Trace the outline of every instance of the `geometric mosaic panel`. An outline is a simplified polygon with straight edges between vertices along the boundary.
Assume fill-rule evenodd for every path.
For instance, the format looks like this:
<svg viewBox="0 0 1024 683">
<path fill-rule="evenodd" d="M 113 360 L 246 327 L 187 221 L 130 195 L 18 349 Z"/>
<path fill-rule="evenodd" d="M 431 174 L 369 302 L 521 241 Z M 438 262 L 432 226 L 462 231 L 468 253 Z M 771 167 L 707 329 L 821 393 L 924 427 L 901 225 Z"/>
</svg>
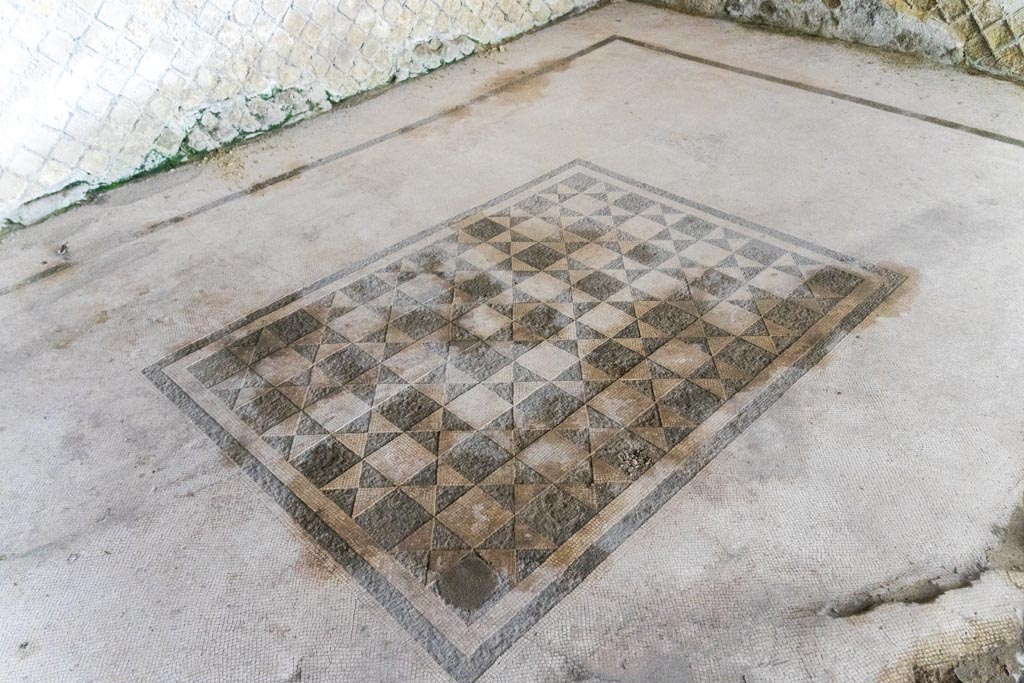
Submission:
<svg viewBox="0 0 1024 683">
<path fill-rule="evenodd" d="M 149 369 L 148 374 L 237 458 L 341 564 L 373 592 L 454 677 L 470 681 L 582 579 L 617 545 L 903 280 L 902 276 L 718 212 L 579 160 L 337 274 L 180 351 Z"/>
</svg>

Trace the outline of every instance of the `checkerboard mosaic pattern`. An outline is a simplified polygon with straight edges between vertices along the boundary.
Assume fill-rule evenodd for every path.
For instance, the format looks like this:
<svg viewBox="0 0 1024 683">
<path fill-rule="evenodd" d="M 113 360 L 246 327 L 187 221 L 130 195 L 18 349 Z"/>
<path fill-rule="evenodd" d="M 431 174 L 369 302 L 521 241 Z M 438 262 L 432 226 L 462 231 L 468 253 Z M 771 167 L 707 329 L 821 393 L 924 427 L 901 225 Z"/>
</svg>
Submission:
<svg viewBox="0 0 1024 683">
<path fill-rule="evenodd" d="M 434 643 L 430 650 L 457 678 L 472 679 L 493 657 L 503 631 L 533 622 L 552 606 L 550 592 L 610 529 L 620 530 L 635 507 L 676 489 L 774 398 L 767 390 L 787 383 L 897 285 L 900 277 L 707 209 L 585 163 L 578 161 L 438 228 L 233 329 L 199 342 L 160 368 L 218 428 L 230 434 L 372 569 L 364 570 L 413 605 L 454 654 Z"/>
</svg>

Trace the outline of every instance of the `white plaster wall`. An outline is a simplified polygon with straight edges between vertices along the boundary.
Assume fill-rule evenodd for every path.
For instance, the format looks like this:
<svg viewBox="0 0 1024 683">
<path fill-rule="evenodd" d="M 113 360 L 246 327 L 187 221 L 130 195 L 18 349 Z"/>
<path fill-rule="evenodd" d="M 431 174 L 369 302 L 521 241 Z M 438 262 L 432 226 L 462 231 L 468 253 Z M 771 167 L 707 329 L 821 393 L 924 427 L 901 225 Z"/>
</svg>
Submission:
<svg viewBox="0 0 1024 683">
<path fill-rule="evenodd" d="M 88 189 L 122 180 L 179 156 L 210 149 L 326 109 L 345 97 L 431 69 L 470 53 L 480 45 L 498 42 L 594 2 L 590 0 L 0 0 L 0 222 L 26 222 L 83 196 Z M 56 192 L 32 208 L 25 205 Z"/>
</svg>

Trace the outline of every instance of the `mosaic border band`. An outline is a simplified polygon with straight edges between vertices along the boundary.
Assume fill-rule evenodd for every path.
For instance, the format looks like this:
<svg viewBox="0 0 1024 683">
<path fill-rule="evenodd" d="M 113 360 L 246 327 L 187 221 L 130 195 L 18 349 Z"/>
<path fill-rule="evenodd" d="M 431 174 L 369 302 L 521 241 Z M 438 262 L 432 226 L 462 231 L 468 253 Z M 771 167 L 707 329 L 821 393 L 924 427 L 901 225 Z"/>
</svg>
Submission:
<svg viewBox="0 0 1024 683">
<path fill-rule="evenodd" d="M 144 370 L 145 375 L 295 519 L 308 535 L 362 584 L 457 681 L 474 681 L 511 645 L 588 576 L 613 551 L 839 341 L 905 280 L 904 275 L 855 259 L 655 188 L 582 160 L 575 160 L 297 291 L 173 353 Z M 589 542 L 577 548 L 559 571 L 529 585 L 537 588 L 512 596 L 504 617 L 495 616 L 487 627 L 453 619 L 431 605 L 431 598 L 418 595 L 416 586 L 398 585 L 380 570 L 380 558 L 366 559 L 366 549 L 347 541 L 301 494 L 301 486 L 253 452 L 258 447 L 224 426 L 225 417 L 215 418 L 204 399 L 196 400 L 203 388 L 189 384 L 189 376 L 173 366 L 247 327 L 292 309 L 326 288 L 336 287 L 372 266 L 433 242 L 453 227 L 542 185 L 578 170 L 597 174 L 653 198 L 659 198 L 723 224 L 730 224 L 747 233 L 756 234 L 870 275 L 846 309 L 838 309 L 826 329 L 809 329 L 788 351 L 787 361 L 772 365 L 757 375 L 756 389 L 719 408 L 701 426 L 672 449 L 686 452 L 656 477 L 637 479 L 634 484 L 644 482 L 616 513 L 590 529 Z M 481 618 L 481 623 L 502 612 L 500 602 Z"/>
</svg>

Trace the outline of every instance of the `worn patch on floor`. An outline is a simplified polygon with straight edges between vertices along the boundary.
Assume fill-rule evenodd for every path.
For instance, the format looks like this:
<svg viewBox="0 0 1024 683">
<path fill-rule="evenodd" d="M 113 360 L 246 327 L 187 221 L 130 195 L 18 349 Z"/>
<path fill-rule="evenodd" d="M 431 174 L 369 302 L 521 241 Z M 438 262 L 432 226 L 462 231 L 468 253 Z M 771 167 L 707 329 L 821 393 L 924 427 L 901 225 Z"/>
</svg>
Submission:
<svg viewBox="0 0 1024 683">
<path fill-rule="evenodd" d="M 471 680 L 580 582 L 615 548 L 901 282 L 903 276 L 725 214 L 578 160 L 279 301 L 181 350 L 147 370 L 147 374 L 280 502 L 319 544 L 365 586 L 456 679 Z"/>
</svg>

